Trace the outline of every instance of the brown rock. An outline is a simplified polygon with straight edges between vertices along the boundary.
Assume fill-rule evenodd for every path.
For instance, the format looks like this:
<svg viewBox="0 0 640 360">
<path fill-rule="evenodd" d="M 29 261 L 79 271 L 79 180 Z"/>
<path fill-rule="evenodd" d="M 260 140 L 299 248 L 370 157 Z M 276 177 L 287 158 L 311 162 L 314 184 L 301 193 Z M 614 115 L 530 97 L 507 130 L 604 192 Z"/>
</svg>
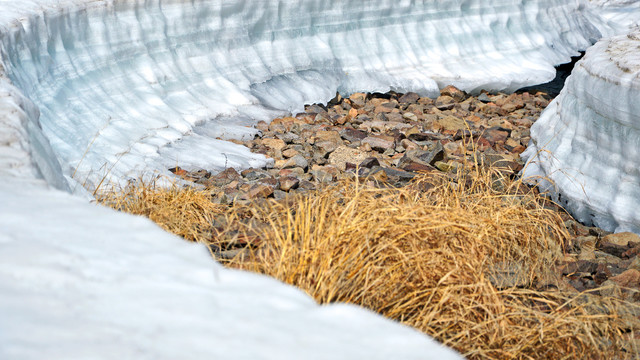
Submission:
<svg viewBox="0 0 640 360">
<path fill-rule="evenodd" d="M 291 158 L 283 160 L 276 160 L 274 166 L 276 168 L 280 169 L 293 168 L 297 167 L 305 169 L 308 167 L 308 161 L 301 155 L 296 155 Z"/>
<path fill-rule="evenodd" d="M 457 102 L 461 102 L 465 100 L 467 96 L 467 94 L 463 91 L 459 89 L 452 85 L 448 85 L 439 92 L 443 96 L 448 96 L 452 98 Z"/>
<path fill-rule="evenodd" d="M 640 237 L 636 234 L 629 232 L 624 232 L 620 233 L 610 234 L 603 237 L 602 242 L 605 243 L 605 242 L 625 247 L 629 247 L 631 245 L 635 245 L 640 244 Z"/>
<path fill-rule="evenodd" d="M 224 186 L 232 182 L 241 178 L 241 175 L 233 168 L 228 168 L 215 175 L 213 175 L 206 181 L 204 185 L 208 187 Z"/>
<path fill-rule="evenodd" d="M 610 280 L 622 287 L 635 288 L 640 287 L 640 271 L 634 269 L 630 269 L 625 271 L 621 274 L 610 278 Z"/>
<path fill-rule="evenodd" d="M 380 135 L 371 135 L 361 141 L 362 144 L 367 144 L 374 150 L 379 152 L 383 152 L 388 149 L 393 149 L 395 146 L 395 140 L 392 136 Z"/>
<path fill-rule="evenodd" d="M 436 99 L 435 104 L 435 105 L 437 109 L 442 111 L 446 110 L 450 110 L 454 108 L 456 102 L 454 98 L 450 96 L 441 96 Z"/>
<path fill-rule="evenodd" d="M 418 94 L 413 92 L 409 92 L 401 96 L 398 100 L 401 103 L 411 104 L 415 104 L 419 99 L 420 98 Z"/>
<path fill-rule="evenodd" d="M 274 190 L 272 186 L 267 185 L 263 184 L 256 184 L 251 187 L 247 193 L 247 197 L 250 199 L 263 198 L 265 198 L 271 195 L 272 195 Z"/>
<path fill-rule="evenodd" d="M 350 128 L 347 128 L 341 131 L 340 132 L 340 136 L 344 139 L 349 141 L 352 142 L 360 141 L 367 137 L 367 133 L 363 131 Z"/>
<path fill-rule="evenodd" d="M 498 127 L 493 127 L 488 129 L 483 133 L 482 137 L 488 141 L 492 147 L 497 144 L 501 145 L 505 143 L 509 135 L 509 133 L 506 129 Z"/>
<path fill-rule="evenodd" d="M 442 131 L 448 131 L 454 133 L 460 130 L 466 130 L 466 124 L 464 120 L 460 118 L 452 116 L 448 116 L 439 119 L 434 123 L 434 127 Z"/>
<path fill-rule="evenodd" d="M 292 176 L 285 176 L 287 177 L 282 177 L 279 179 L 280 183 L 279 189 L 283 191 L 288 192 L 293 189 L 297 188 L 300 182 L 301 181 L 297 178 Z"/>
<path fill-rule="evenodd" d="M 347 163 L 355 164 L 359 164 L 369 156 L 365 152 L 360 150 L 350 148 L 346 146 L 340 146 L 329 155 L 328 162 L 333 165 L 340 170 L 345 171 Z"/>
<path fill-rule="evenodd" d="M 282 150 L 285 146 L 286 145 L 284 141 L 280 139 L 270 138 L 265 138 L 263 139 L 262 140 L 262 144 L 267 147 L 274 150 Z"/>
</svg>

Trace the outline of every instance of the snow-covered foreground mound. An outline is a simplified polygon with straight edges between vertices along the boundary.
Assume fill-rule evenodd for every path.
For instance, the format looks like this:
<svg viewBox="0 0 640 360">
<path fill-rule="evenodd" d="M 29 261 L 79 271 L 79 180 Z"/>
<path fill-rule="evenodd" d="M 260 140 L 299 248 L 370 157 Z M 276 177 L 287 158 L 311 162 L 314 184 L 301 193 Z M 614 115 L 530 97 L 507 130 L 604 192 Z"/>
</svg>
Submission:
<svg viewBox="0 0 640 360">
<path fill-rule="evenodd" d="M 363 309 L 348 305 L 317 306 L 305 293 L 267 277 L 223 268 L 213 261 L 205 248 L 180 240 L 141 218 L 118 213 L 105 208 L 87 205 L 83 200 L 62 192 L 48 190 L 40 184 L 0 181 L 0 295 L 0 358 L 7 359 L 359 359 L 460 359 L 455 353 L 414 330 L 392 322 Z"/>
<path fill-rule="evenodd" d="M 336 90 L 413 90 L 425 94 L 435 93 L 440 85 L 452 83 L 464 89 L 511 89 L 552 79 L 554 67 L 610 30 L 609 23 L 582 2 L 561 0 L 429 1 L 418 4 L 408 1 L 261 1 L 139 0 L 123 1 L 77 0 L 0 0 L 0 295 L 0 358 L 165 358 L 392 359 L 457 358 L 425 336 L 351 305 L 318 306 L 306 295 L 268 278 L 224 269 L 211 260 L 204 248 L 164 233 L 149 221 L 96 207 L 46 185 L 68 190 L 83 182 L 93 188 L 105 177 L 118 183 L 143 172 L 164 172 L 167 166 L 239 167 L 265 164 L 265 158 L 250 154 L 247 149 L 213 139 L 217 136 L 240 136 L 253 133 L 247 126 L 280 112 L 300 109 L 303 103 L 330 99 Z"/>
<path fill-rule="evenodd" d="M 640 45 L 640 28 L 630 33 L 601 41 L 588 50 L 584 58 L 578 62 L 561 93 L 550 105 L 531 129 L 532 142 L 523 156 L 529 159 L 524 176 L 542 176 L 541 185 L 552 192 L 581 222 L 591 223 L 611 231 L 632 231 L 640 234 L 640 137 Z"/>
</svg>

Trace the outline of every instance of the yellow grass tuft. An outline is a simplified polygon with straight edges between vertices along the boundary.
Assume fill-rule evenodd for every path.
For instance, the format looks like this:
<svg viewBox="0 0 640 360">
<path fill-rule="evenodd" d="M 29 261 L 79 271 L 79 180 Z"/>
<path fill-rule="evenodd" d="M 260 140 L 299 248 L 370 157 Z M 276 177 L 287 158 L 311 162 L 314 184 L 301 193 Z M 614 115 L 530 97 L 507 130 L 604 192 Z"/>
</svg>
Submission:
<svg viewBox="0 0 640 360">
<path fill-rule="evenodd" d="M 640 312 L 637 306 L 614 298 L 570 292 L 554 270 L 563 253 L 562 246 L 568 235 L 557 212 L 544 208 L 545 200 L 532 192 L 527 192 L 519 181 L 506 179 L 496 170 L 474 167 L 465 173 L 460 172 L 453 181 L 445 176 L 426 176 L 402 189 L 381 189 L 364 180 L 336 184 L 316 192 L 292 197 L 284 201 L 264 201 L 259 204 L 227 207 L 211 204 L 208 193 L 187 188 L 159 189 L 146 186 L 133 187 L 121 193 L 102 196 L 100 201 L 121 210 L 148 216 L 166 229 L 191 240 L 212 243 L 217 249 L 227 249 L 245 244 L 244 251 L 224 263 L 228 266 L 266 274 L 303 289 L 320 303 L 343 302 L 358 304 L 420 330 L 473 359 L 494 359 L 633 358 L 635 354 L 626 339 L 633 338 Z"/>
</svg>

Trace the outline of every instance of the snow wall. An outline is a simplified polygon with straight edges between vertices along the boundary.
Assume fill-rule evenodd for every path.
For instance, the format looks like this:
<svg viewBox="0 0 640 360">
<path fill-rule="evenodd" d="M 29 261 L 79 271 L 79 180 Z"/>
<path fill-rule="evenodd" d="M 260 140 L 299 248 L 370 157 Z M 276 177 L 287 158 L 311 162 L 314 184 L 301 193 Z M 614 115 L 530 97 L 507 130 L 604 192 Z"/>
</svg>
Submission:
<svg viewBox="0 0 640 360">
<path fill-rule="evenodd" d="M 603 40 L 588 50 L 584 58 L 577 63 L 560 95 L 551 103 L 531 129 L 532 140 L 523 156 L 529 160 L 524 172 L 525 177 L 537 178 L 540 187 L 548 191 L 580 221 L 589 224 L 593 224 L 610 231 L 631 231 L 640 234 L 640 101 L 640 28 L 630 33 Z"/>
<path fill-rule="evenodd" d="M 566 62 L 604 35 L 612 32 L 612 22 L 596 14 L 588 2 L 572 0 L 473 0 L 405 1 L 388 0 L 365 2 L 354 0 L 207 1 L 201 0 L 42 1 L 4 1 L 0 31 L 0 52 L 5 75 L 13 86 L 13 95 L 6 100 L 26 113 L 20 128 L 28 128 L 28 152 L 43 178 L 57 187 L 79 189 L 78 183 L 92 190 L 97 184 L 118 183 L 147 174 L 170 175 L 166 169 L 174 166 L 220 170 L 226 165 L 238 168 L 265 165 L 267 160 L 243 147 L 214 139 L 253 136 L 251 124 L 302 109 L 305 103 L 327 101 L 339 92 L 398 90 L 433 95 L 449 83 L 471 92 L 481 89 L 511 90 L 553 79 L 556 65 Z"/>
<path fill-rule="evenodd" d="M 266 159 L 216 137 L 253 136 L 252 123 L 301 108 L 305 102 L 327 101 L 338 91 L 414 91 L 433 96 L 441 86 L 451 83 L 471 92 L 481 89 L 511 90 L 553 79 L 555 65 L 565 62 L 598 39 L 620 31 L 636 18 L 637 1 L 523 0 L 375 1 L 215 1 L 0 0 L 0 229 L 0 357 L 25 359 L 102 357 L 167 359 L 176 358 L 326 359 L 453 358 L 457 356 L 425 336 L 356 307 L 344 305 L 318 306 L 303 293 L 265 277 L 225 269 L 211 261 L 207 250 L 163 232 L 149 221 L 98 207 L 68 193 L 83 184 L 90 189 L 104 179 L 115 184 L 145 173 L 166 174 L 167 166 L 222 168 L 224 155 L 236 167 L 260 166 Z"/>
</svg>

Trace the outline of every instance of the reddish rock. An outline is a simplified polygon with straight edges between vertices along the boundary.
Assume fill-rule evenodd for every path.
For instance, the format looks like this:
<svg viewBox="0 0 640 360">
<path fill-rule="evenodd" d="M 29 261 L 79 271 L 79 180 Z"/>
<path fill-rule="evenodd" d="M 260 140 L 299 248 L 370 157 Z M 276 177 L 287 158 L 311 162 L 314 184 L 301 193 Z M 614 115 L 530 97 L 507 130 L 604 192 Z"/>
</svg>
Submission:
<svg viewBox="0 0 640 360">
<path fill-rule="evenodd" d="M 452 85 L 447 86 L 441 90 L 440 94 L 443 96 L 448 96 L 452 98 L 457 102 L 461 102 L 465 100 L 467 96 L 467 94 L 463 91 L 459 89 Z"/>
<path fill-rule="evenodd" d="M 208 187 L 224 186 L 232 182 L 241 178 L 241 175 L 233 168 L 228 168 L 215 175 L 213 175 L 206 181 L 204 185 Z"/>
<path fill-rule="evenodd" d="M 618 275 L 610 278 L 610 280 L 622 287 L 632 288 L 636 288 L 640 287 L 640 271 L 633 269 L 629 269 Z"/>
<path fill-rule="evenodd" d="M 280 187 L 279 185 L 280 190 L 287 192 L 298 187 L 300 181 L 298 178 L 291 176 L 287 176 L 285 177 L 281 177 L 280 180 Z"/>
<path fill-rule="evenodd" d="M 526 107 L 522 99 L 522 97 L 517 94 L 514 93 L 507 97 L 504 102 L 501 106 L 505 111 L 510 113 L 522 108 Z"/>
<path fill-rule="evenodd" d="M 265 198 L 273 194 L 274 190 L 271 186 L 263 184 L 254 184 L 247 192 L 247 198 L 251 199 L 264 198 Z"/>
</svg>

